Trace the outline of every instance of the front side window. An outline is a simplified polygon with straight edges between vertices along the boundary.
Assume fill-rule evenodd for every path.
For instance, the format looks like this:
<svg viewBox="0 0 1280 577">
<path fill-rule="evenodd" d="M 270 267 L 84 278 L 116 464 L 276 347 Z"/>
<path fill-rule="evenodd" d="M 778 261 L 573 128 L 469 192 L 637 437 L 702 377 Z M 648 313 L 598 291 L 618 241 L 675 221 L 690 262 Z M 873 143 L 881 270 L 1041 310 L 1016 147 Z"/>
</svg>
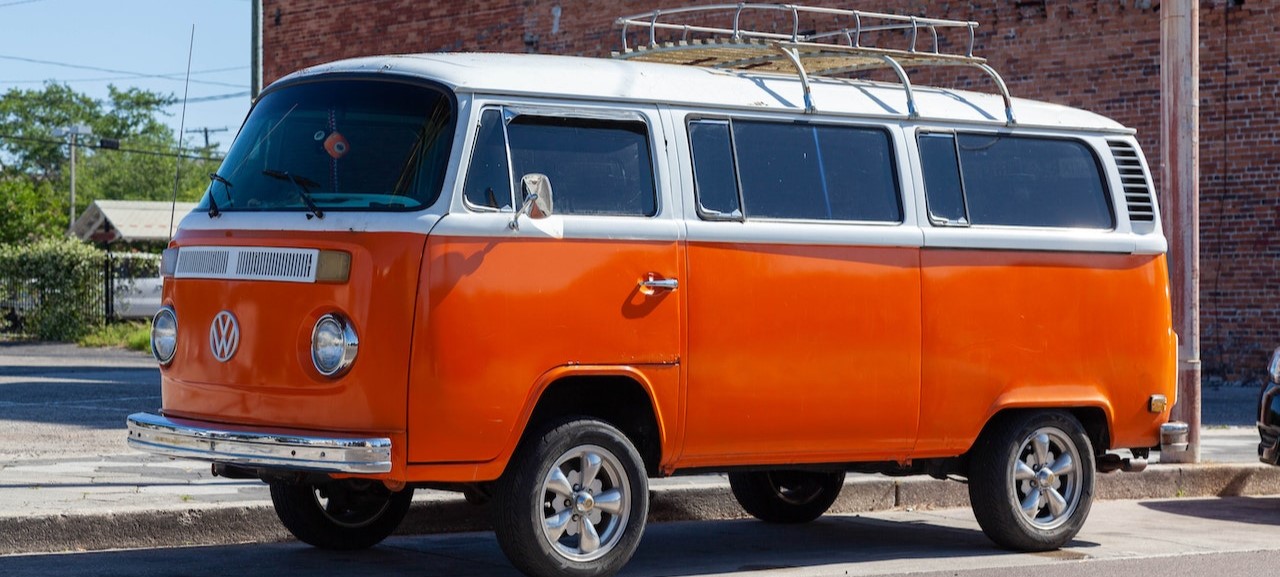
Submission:
<svg viewBox="0 0 1280 577">
<path fill-rule="evenodd" d="M 919 139 L 927 199 L 931 216 L 936 224 L 959 224 L 1106 229 L 1114 227 L 1114 219 L 1100 166 L 1090 148 L 1083 142 L 1065 139 L 988 134 L 922 134 Z"/>
<path fill-rule="evenodd" d="M 464 191 L 465 197 L 473 209 L 508 210 L 522 205 L 521 177 L 533 173 L 546 174 L 552 186 L 555 214 L 630 216 L 651 216 L 656 214 L 656 191 L 647 125 L 640 121 L 587 119 L 532 115 L 505 116 L 500 108 L 483 111 Z"/>
<path fill-rule="evenodd" d="M 344 79 L 301 83 L 267 92 L 253 109 L 219 169 L 200 206 L 208 211 L 211 197 L 221 211 L 311 211 L 313 207 L 325 210 L 419 210 L 433 203 L 439 194 L 448 164 L 454 121 L 451 99 L 442 92 L 426 86 L 389 81 Z"/>
</svg>

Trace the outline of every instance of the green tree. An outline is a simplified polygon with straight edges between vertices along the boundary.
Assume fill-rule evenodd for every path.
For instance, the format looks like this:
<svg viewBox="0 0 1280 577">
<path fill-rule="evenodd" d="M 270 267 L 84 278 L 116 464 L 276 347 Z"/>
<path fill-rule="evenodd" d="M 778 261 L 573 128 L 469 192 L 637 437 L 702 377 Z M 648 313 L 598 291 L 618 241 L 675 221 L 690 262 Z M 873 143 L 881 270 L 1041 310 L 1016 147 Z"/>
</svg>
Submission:
<svg viewBox="0 0 1280 577">
<path fill-rule="evenodd" d="M 22 178 L 11 178 L 0 175 L 0 222 L 0 245 L 28 243 L 37 239 L 55 236 L 66 230 L 67 198 L 57 193 L 52 183 Z"/>
<path fill-rule="evenodd" d="M 52 134 L 56 128 L 79 124 L 87 125 L 95 132 L 92 141 L 81 141 L 77 151 L 77 214 L 97 199 L 167 200 L 172 198 L 175 169 L 180 169 L 178 200 L 197 200 L 207 186 L 207 174 L 217 169 L 217 162 L 175 158 L 177 140 L 173 131 L 163 122 L 164 108 L 174 102 L 174 97 L 133 88 L 121 90 L 111 85 L 107 99 L 99 101 L 74 91 L 67 85 L 51 82 L 40 89 L 12 89 L 0 96 L 0 206 L 7 214 L 21 217 L 0 219 L 0 242 L 56 235 L 65 231 L 69 191 L 68 146 Z M 184 146 L 183 154 L 211 158 L 215 150 Z M 95 148 L 99 138 L 119 140 L 120 150 Z"/>
</svg>

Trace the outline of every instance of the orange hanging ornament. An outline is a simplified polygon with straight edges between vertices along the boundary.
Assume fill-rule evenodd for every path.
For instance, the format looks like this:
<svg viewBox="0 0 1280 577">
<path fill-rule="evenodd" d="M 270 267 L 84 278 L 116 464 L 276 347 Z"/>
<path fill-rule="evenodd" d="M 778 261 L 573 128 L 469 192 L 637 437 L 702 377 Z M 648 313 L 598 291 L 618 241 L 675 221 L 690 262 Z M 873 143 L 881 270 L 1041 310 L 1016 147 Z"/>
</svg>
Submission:
<svg viewBox="0 0 1280 577">
<path fill-rule="evenodd" d="M 324 147 L 327 153 L 335 160 L 340 158 L 348 152 L 349 148 L 349 143 L 341 133 L 334 131 L 324 140 Z"/>
</svg>

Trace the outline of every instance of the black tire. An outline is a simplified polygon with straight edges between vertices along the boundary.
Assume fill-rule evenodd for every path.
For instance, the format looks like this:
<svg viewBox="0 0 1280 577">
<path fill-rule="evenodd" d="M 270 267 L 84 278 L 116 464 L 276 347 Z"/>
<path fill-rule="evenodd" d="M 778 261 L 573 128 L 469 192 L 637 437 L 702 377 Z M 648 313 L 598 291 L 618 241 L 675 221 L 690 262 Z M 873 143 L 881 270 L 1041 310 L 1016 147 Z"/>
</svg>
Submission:
<svg viewBox="0 0 1280 577">
<path fill-rule="evenodd" d="M 622 432 L 610 425 L 590 418 L 562 421 L 528 437 L 517 450 L 498 485 L 493 504 L 495 534 L 502 549 L 514 566 L 532 577 L 598 577 L 615 574 L 630 560 L 642 536 L 648 510 L 648 491 L 646 469 L 636 449 Z M 595 466 L 594 480 L 585 486 L 579 481 Z M 600 465 L 588 465 L 594 457 Z M 585 539 L 584 535 L 596 535 L 594 540 Z"/>
<path fill-rule="evenodd" d="M 826 512 L 839 496 L 845 477 L 845 472 L 824 472 L 789 470 L 734 473 L 728 474 L 733 495 L 746 512 L 765 522 L 793 524 L 813 521 Z"/>
<path fill-rule="evenodd" d="M 347 480 L 317 485 L 301 483 L 272 482 L 270 492 L 277 515 L 286 528 L 300 541 L 322 549 L 343 550 L 355 550 L 369 548 L 381 542 L 399 526 L 410 506 L 414 490 L 410 488 L 393 493 L 379 481 Z"/>
<path fill-rule="evenodd" d="M 1061 411 L 1036 411 L 1009 414 L 992 423 L 972 449 L 969 476 L 969 493 L 974 514 L 985 534 L 1001 547 L 1019 551 L 1045 551 L 1057 549 L 1069 542 L 1081 529 L 1090 511 L 1094 491 L 1095 459 L 1091 442 L 1080 422 L 1071 414 Z M 1063 459 L 1066 454 L 1072 455 L 1069 468 Z M 1044 453 L 1039 455 L 1037 446 L 1042 446 Z"/>
</svg>

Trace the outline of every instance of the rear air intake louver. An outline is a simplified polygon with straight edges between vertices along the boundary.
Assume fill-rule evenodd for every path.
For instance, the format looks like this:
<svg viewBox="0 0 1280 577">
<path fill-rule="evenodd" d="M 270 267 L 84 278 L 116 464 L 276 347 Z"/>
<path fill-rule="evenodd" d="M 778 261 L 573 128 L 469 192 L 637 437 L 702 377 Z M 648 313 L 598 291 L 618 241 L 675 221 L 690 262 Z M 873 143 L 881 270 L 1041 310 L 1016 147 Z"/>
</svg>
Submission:
<svg viewBox="0 0 1280 577">
<path fill-rule="evenodd" d="M 1131 221 L 1140 222 L 1154 222 L 1154 207 L 1151 186 L 1137 151 L 1130 143 L 1123 141 L 1108 141 L 1120 174 L 1127 206 Z"/>
</svg>

